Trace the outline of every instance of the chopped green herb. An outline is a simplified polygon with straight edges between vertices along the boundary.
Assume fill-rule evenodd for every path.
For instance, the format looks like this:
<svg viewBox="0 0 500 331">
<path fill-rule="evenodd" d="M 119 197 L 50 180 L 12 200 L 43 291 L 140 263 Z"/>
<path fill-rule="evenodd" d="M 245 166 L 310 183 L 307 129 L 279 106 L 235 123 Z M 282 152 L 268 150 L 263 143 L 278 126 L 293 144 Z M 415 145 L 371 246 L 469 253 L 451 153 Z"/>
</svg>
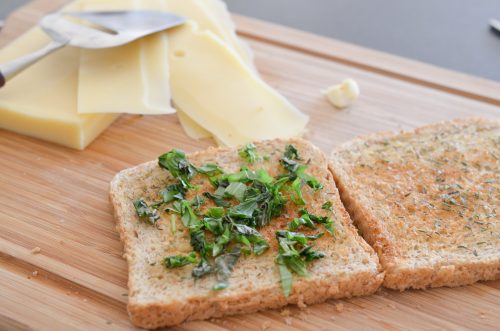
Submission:
<svg viewBox="0 0 500 331">
<path fill-rule="evenodd" d="M 304 257 L 307 262 L 314 261 L 312 260 L 319 259 L 325 257 L 325 254 L 322 252 L 314 251 L 312 248 L 312 246 L 308 246 L 306 245 L 299 253 L 300 255 Z"/>
<path fill-rule="evenodd" d="M 216 235 L 221 235 L 224 231 L 223 219 L 221 218 L 204 217 L 202 222 L 203 222 L 205 229 L 209 230 L 211 232 Z"/>
<path fill-rule="evenodd" d="M 305 261 L 301 257 L 298 251 L 294 247 L 296 243 L 295 241 L 291 241 L 281 237 L 282 238 L 278 238 L 279 244 L 279 255 L 283 260 L 288 269 L 293 272 L 303 277 L 307 277 L 309 274 L 306 267 Z"/>
<path fill-rule="evenodd" d="M 293 277 L 292 274 L 287 267 L 284 259 L 283 256 L 279 255 L 276 260 L 276 262 L 278 265 L 279 270 L 280 274 L 280 281 L 284 296 L 287 297 L 289 296 L 292 290 L 293 281 Z"/>
<path fill-rule="evenodd" d="M 177 215 L 173 214 L 172 213 L 170 222 L 171 226 L 171 230 L 172 234 L 175 234 L 176 232 L 176 216 Z"/>
<path fill-rule="evenodd" d="M 222 253 L 226 245 L 230 242 L 232 238 L 230 230 L 228 226 L 226 226 L 223 233 L 219 236 L 214 244 L 212 244 L 212 256 L 215 257 Z"/>
<path fill-rule="evenodd" d="M 185 192 L 185 188 L 180 184 L 173 184 L 168 186 L 164 189 L 160 191 L 160 195 L 162 196 L 163 203 L 168 203 L 175 200 L 183 200 L 184 198 Z"/>
<path fill-rule="evenodd" d="M 302 233 L 295 232 L 284 230 L 279 230 L 275 232 L 278 237 L 282 237 L 287 239 L 290 241 L 294 241 L 303 245 L 304 245 L 310 240 L 315 240 L 323 236 L 325 234 L 323 233 L 319 233 L 315 235 L 306 235 Z"/>
<path fill-rule="evenodd" d="M 199 264 L 194 269 L 193 267 L 192 274 L 193 278 L 198 279 L 213 272 L 213 266 L 204 258 L 202 258 Z"/>
<path fill-rule="evenodd" d="M 228 281 L 231 273 L 241 254 L 241 250 L 239 246 L 235 246 L 231 252 L 218 256 L 215 260 L 215 270 L 217 282 L 213 287 L 213 290 L 220 290 L 224 289 L 228 287 Z"/>
<path fill-rule="evenodd" d="M 301 178 L 297 177 L 293 182 L 291 186 L 292 188 L 295 193 L 295 197 L 294 202 L 298 205 L 305 205 L 306 203 L 303 196 L 302 192 L 303 182 Z"/>
<path fill-rule="evenodd" d="M 253 228 L 243 224 L 239 224 L 235 223 L 236 224 L 233 224 L 235 231 L 239 234 L 246 236 L 261 236 L 259 232 Z"/>
<path fill-rule="evenodd" d="M 212 289 L 221 290 L 227 287 L 230 274 L 242 253 L 260 255 L 268 250 L 269 244 L 258 229 L 271 223 L 272 219 L 281 215 L 289 196 L 298 205 L 305 205 L 302 189 L 305 184 L 314 190 L 320 190 L 323 186 L 316 178 L 306 173 L 307 165 L 298 163 L 301 159 L 295 146 L 287 145 L 280 161 L 286 173 L 273 177 L 264 169 L 252 170 L 245 166 L 235 173 L 225 173 L 217 164 L 207 164 L 198 168 L 189 162 L 182 151 L 173 150 L 159 157 L 159 165 L 170 172 L 178 182 L 168 186 L 160 191 L 162 202 L 149 206 L 142 200 L 138 200 L 136 209 L 145 217 L 160 217 L 157 208 L 162 204 L 167 204 L 165 211 L 171 212 L 171 224 L 172 234 L 176 231 L 176 213 L 180 216 L 182 224 L 189 230 L 190 242 L 194 252 L 188 256 L 173 256 L 165 258 L 164 262 L 167 267 L 176 267 L 197 262 L 196 253 L 200 255 L 199 263 L 192 271 L 192 276 L 197 279 L 215 272 L 217 281 Z M 276 231 L 279 252 L 276 260 L 280 273 L 283 292 L 288 296 L 292 289 L 292 272 L 303 277 L 308 275 L 307 263 L 325 256 L 323 252 L 315 251 L 309 243 L 321 237 L 324 233 L 308 235 L 296 231 L 303 227 L 315 229 L 318 224 L 323 224 L 327 231 L 333 235 L 333 221 L 328 217 L 309 214 L 306 209 L 301 209 L 298 216 L 288 224 L 288 230 Z M 192 201 L 185 200 L 188 191 L 195 188 L 189 181 L 197 174 L 203 174 L 214 187 L 214 192 L 203 192 L 203 197 L 211 199 L 216 206 L 202 210 L 205 200 L 197 194 Z M 249 164 L 264 159 L 257 154 L 256 145 L 248 144 L 238 152 Z M 324 202 L 322 209 L 333 212 L 332 202 Z"/>
<path fill-rule="evenodd" d="M 293 145 L 289 144 L 285 146 L 284 157 L 290 160 L 300 160 L 299 153 L 298 155 L 298 150 Z"/>
<path fill-rule="evenodd" d="M 307 167 L 304 165 L 302 165 L 298 167 L 296 171 L 296 175 L 308 184 L 308 186 L 317 191 L 323 188 L 323 185 L 314 177 L 310 175 L 305 173 L 305 171 Z"/>
<path fill-rule="evenodd" d="M 253 244 L 253 248 L 252 250 L 254 254 L 258 256 L 259 255 L 263 254 L 269 247 L 269 245 L 267 241 L 263 238 L 259 236 L 253 236 L 249 238 L 251 239 L 251 241 Z"/>
<path fill-rule="evenodd" d="M 181 220 L 185 227 L 190 228 L 194 228 L 199 227 L 200 221 L 194 212 L 189 201 L 185 200 L 180 201 L 174 201 L 172 209 L 167 209 L 167 211 L 171 211 L 180 214 Z"/>
<path fill-rule="evenodd" d="M 197 230 L 191 231 L 190 236 L 190 243 L 194 250 L 198 252 L 204 257 L 206 253 L 206 247 L 205 249 L 206 244 L 205 239 L 205 234 L 203 230 Z"/>
<path fill-rule="evenodd" d="M 276 236 L 279 246 L 279 253 L 276 262 L 278 264 L 280 272 L 282 286 L 285 296 L 288 296 L 291 290 L 291 286 L 290 282 L 291 274 L 290 272 L 294 272 L 300 276 L 305 277 L 309 275 L 306 266 L 306 262 L 325 257 L 325 253 L 314 251 L 311 246 L 306 244 L 308 241 L 317 239 L 323 235 L 323 232 L 316 235 L 308 236 L 301 233 L 282 230 L 276 232 Z M 288 273 L 284 270 L 283 265 L 288 269 Z"/>
<path fill-rule="evenodd" d="M 257 154 L 256 147 L 253 143 L 249 143 L 239 150 L 239 155 L 249 163 L 252 164 L 261 159 L 261 157 Z"/>
<path fill-rule="evenodd" d="M 294 160 L 283 157 L 285 158 L 280 159 L 280 162 L 282 166 L 292 174 L 295 174 L 300 165 L 299 163 Z"/>
<path fill-rule="evenodd" d="M 333 235 L 334 234 L 333 221 L 330 217 L 326 216 L 319 216 L 311 214 L 305 209 L 301 209 L 299 212 L 301 218 L 310 220 L 315 223 L 318 224 L 323 224 L 325 228 L 329 233 Z"/>
<path fill-rule="evenodd" d="M 232 197 L 236 198 L 240 202 L 244 200 L 244 197 L 247 187 L 245 184 L 238 182 L 231 182 L 226 188 L 224 192 L 224 195 L 228 197 Z"/>
<path fill-rule="evenodd" d="M 198 196 L 195 196 L 195 197 L 190 203 L 193 208 L 197 210 L 203 205 L 205 201 L 202 197 Z"/>
<path fill-rule="evenodd" d="M 211 199 L 217 206 L 224 207 L 228 207 L 231 205 L 226 201 L 224 199 L 224 194 L 225 188 L 223 187 L 219 187 L 213 194 L 209 192 L 204 192 L 203 195 L 207 198 Z"/>
<path fill-rule="evenodd" d="M 307 217 L 301 217 L 293 219 L 288 225 L 289 230 L 293 231 L 297 230 L 300 226 L 304 226 L 313 229 L 317 228 L 316 227 L 314 223 L 310 218 L 306 216 Z"/>
<path fill-rule="evenodd" d="M 144 220 L 145 221 L 150 224 L 154 225 L 160 218 L 160 217 L 159 213 L 157 209 L 150 206 L 145 202 L 143 198 L 141 198 L 133 202 L 136 212 L 140 219 Z"/>
<path fill-rule="evenodd" d="M 230 217 L 239 218 L 252 218 L 252 216 L 254 212 L 257 208 L 258 206 L 256 201 L 252 200 L 248 200 L 228 209 L 228 214 Z"/>
<path fill-rule="evenodd" d="M 167 268 L 176 268 L 184 266 L 190 264 L 194 263 L 197 261 L 196 254 L 197 253 L 193 252 L 186 256 L 180 255 L 166 257 L 164 260 L 164 263 Z"/>
<path fill-rule="evenodd" d="M 283 176 L 290 178 L 288 179 L 292 182 L 291 187 L 295 194 L 294 202 L 299 205 L 303 205 L 306 203 L 303 196 L 302 192 L 302 188 L 305 183 L 315 191 L 319 190 L 323 188 L 321 182 L 314 177 L 306 173 L 307 166 L 299 164 L 296 160 L 300 160 L 298 153 L 296 149 L 293 145 L 287 145 L 285 150 L 284 157 L 279 160 L 281 164 L 288 172 L 288 174 Z"/>
<path fill-rule="evenodd" d="M 207 164 L 201 167 L 197 168 L 196 167 L 197 172 L 211 177 L 214 176 L 225 173 L 223 171 L 218 165 L 214 164 Z"/>
<path fill-rule="evenodd" d="M 179 150 L 174 149 L 169 152 L 164 154 L 159 157 L 159 166 L 169 171 L 173 177 L 178 179 L 184 188 L 191 188 L 189 181 L 197 172 L 196 168 L 187 160 L 184 152 Z"/>
<path fill-rule="evenodd" d="M 206 214 L 207 217 L 216 218 L 222 218 L 224 215 L 224 208 L 220 207 L 211 207 L 213 208 L 209 208 Z"/>
<path fill-rule="evenodd" d="M 321 208 L 324 210 L 331 211 L 333 211 L 332 202 L 330 201 L 328 201 L 324 203 Z"/>
</svg>

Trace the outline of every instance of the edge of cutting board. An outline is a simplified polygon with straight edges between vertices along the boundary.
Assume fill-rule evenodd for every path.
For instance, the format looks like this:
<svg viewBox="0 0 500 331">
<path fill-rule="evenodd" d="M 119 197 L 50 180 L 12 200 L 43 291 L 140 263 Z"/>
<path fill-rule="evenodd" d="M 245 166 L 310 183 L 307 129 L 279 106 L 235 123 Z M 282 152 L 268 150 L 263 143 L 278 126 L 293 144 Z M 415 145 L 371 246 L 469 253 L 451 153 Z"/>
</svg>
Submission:
<svg viewBox="0 0 500 331">
<path fill-rule="evenodd" d="M 276 24 L 238 15 L 233 15 L 240 35 L 252 39 L 290 49 L 368 71 L 454 94 L 496 105 L 500 105 L 500 82 L 489 80 L 402 57 L 314 34 Z M 266 31 L 273 31 L 273 33 L 266 33 Z"/>
<path fill-rule="evenodd" d="M 500 82 L 489 80 L 402 57 L 302 31 L 288 27 L 243 16 L 233 14 L 239 34 L 246 38 L 256 40 L 329 60 L 375 73 L 472 99 L 500 106 Z M 6 26 L 0 33 L 0 48 L 30 28 L 34 21 L 38 21 L 44 12 L 56 10 L 69 1 L 65 0 L 35 0 L 15 11 L 8 17 Z M 17 14 L 22 10 L 22 15 Z"/>
</svg>

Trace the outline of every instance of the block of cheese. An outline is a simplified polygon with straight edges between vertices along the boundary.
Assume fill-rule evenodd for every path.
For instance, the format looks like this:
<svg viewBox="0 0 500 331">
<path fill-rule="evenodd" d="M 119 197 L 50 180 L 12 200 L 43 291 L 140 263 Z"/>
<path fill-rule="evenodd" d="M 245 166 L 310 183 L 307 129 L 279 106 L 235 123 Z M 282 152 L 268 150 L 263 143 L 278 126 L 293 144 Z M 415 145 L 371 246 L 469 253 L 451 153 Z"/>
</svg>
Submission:
<svg viewBox="0 0 500 331">
<path fill-rule="evenodd" d="M 77 114 L 77 82 L 79 63 L 79 50 L 67 47 L 43 59 L 21 73 L 6 84 L 0 91 L 0 128 L 31 136 L 77 149 L 83 149 L 117 118 L 118 114 Z M 49 42 L 49 38 L 38 28 L 33 28 L 0 51 L 0 63 L 3 63 L 40 48 Z"/>
<path fill-rule="evenodd" d="M 236 52 L 212 32 L 199 30 L 194 23 L 189 23 L 169 31 L 169 54 L 172 96 L 176 105 L 192 119 L 226 145 L 233 146 L 256 140 L 293 137 L 303 133 L 309 117 L 299 111 L 287 100 L 263 81 L 255 72 L 250 69 Z"/>
<path fill-rule="evenodd" d="M 127 113 L 150 114 L 168 114 L 176 112 L 170 105 L 170 94 L 168 61 L 164 60 L 168 57 L 168 44 L 166 32 L 161 32 L 123 46 L 108 49 L 94 50 L 81 50 L 78 91 L 78 113 Z M 84 10 L 116 10 L 135 9 L 164 10 L 164 0 L 150 0 L 146 1 L 130 0 L 82 0 L 81 3 Z"/>
</svg>

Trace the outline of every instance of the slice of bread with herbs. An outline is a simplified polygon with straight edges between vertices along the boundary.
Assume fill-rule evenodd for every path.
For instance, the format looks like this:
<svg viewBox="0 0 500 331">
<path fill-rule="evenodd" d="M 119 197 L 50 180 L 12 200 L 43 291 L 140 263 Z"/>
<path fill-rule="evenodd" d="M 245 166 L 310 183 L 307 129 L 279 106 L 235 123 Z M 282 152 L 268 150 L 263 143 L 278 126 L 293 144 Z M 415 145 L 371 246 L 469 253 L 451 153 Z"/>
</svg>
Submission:
<svg viewBox="0 0 500 331">
<path fill-rule="evenodd" d="M 378 254 L 386 273 L 383 285 L 388 288 L 399 289 L 465 285 L 481 280 L 500 279 L 500 219 L 498 215 L 500 208 L 500 122 L 494 120 L 472 119 L 462 119 L 426 126 L 409 132 L 377 134 L 358 138 L 339 147 L 331 156 L 331 167 L 345 205 L 362 235 Z"/>
<path fill-rule="evenodd" d="M 371 294 L 378 289 L 383 279 L 377 256 L 368 244 L 359 236 L 341 202 L 325 157 L 321 151 L 303 139 L 266 141 L 248 145 L 240 149 L 228 148 L 213 148 L 185 156 L 182 152 L 174 150 L 163 155 L 157 160 L 120 172 L 111 183 L 110 195 L 129 267 L 129 299 L 128 310 L 133 324 L 146 328 L 174 325 L 186 321 L 250 312 L 292 304 L 312 304 L 329 299 Z"/>
</svg>

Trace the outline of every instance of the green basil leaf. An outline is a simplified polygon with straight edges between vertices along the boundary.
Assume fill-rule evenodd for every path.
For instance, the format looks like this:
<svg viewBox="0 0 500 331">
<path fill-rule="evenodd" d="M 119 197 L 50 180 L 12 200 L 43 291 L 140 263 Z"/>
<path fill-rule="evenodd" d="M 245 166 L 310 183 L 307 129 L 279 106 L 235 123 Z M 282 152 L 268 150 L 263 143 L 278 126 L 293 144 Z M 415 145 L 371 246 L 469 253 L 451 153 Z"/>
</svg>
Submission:
<svg viewBox="0 0 500 331">
<path fill-rule="evenodd" d="M 212 207 L 210 208 L 209 208 L 206 214 L 207 217 L 216 218 L 222 218 L 224 215 L 224 208 L 220 207 Z"/>
<path fill-rule="evenodd" d="M 312 246 L 304 246 L 302 250 L 298 253 L 305 258 L 305 261 L 309 262 L 315 260 L 315 259 L 319 259 L 325 257 L 325 255 L 323 252 L 315 251 Z"/>
<path fill-rule="evenodd" d="M 239 224 L 235 223 L 233 225 L 237 233 L 246 236 L 255 236 L 260 237 L 261 235 L 258 231 L 253 228 L 243 224 Z"/>
<path fill-rule="evenodd" d="M 277 261 L 278 266 L 280 275 L 280 281 L 283 293 L 285 297 L 289 296 L 292 290 L 293 281 L 293 277 L 291 273 L 288 269 L 283 258 L 284 257 L 278 256 Z"/>
<path fill-rule="evenodd" d="M 259 155 L 257 153 L 256 147 L 253 143 L 249 143 L 242 148 L 238 150 L 240 157 L 241 157 L 251 164 L 261 159 Z"/>
<path fill-rule="evenodd" d="M 139 218 L 143 220 L 152 225 L 154 225 L 160 218 L 160 216 L 158 210 L 149 205 L 145 202 L 143 198 L 140 198 L 133 202 L 134 207 Z"/>
<path fill-rule="evenodd" d="M 298 151 L 294 145 L 289 144 L 285 146 L 284 157 L 291 160 L 297 159 L 295 160 L 300 160 L 300 158 L 298 152 Z"/>
<path fill-rule="evenodd" d="M 196 254 L 197 253 L 193 252 L 188 255 L 182 256 L 184 255 L 169 256 L 164 259 L 164 263 L 167 268 L 176 268 L 184 266 L 190 264 L 194 263 L 197 261 Z"/>
<path fill-rule="evenodd" d="M 254 237 L 253 239 L 252 237 L 253 248 L 252 250 L 254 254 L 258 256 L 259 255 L 263 254 L 269 247 L 269 245 L 267 241 L 264 238 L 260 237 Z"/>
<path fill-rule="evenodd" d="M 160 156 L 158 160 L 159 166 L 169 171 L 173 177 L 179 180 L 184 188 L 191 188 L 189 181 L 197 172 L 196 168 L 187 160 L 184 152 L 179 150 L 174 149 Z"/>
<path fill-rule="evenodd" d="M 289 230 L 293 231 L 297 230 L 300 226 L 304 226 L 313 229 L 317 228 L 316 227 L 314 223 L 309 217 L 308 215 L 303 215 L 302 217 L 293 219 L 288 225 Z"/>
<path fill-rule="evenodd" d="M 223 171 L 218 165 L 214 164 L 207 164 L 203 166 L 196 169 L 200 173 L 208 176 L 211 177 L 224 173 Z"/>
<path fill-rule="evenodd" d="M 200 221 L 194 212 L 191 206 L 191 203 L 185 200 L 184 200 L 180 202 L 180 208 L 181 220 L 184 225 L 188 228 L 194 228 L 199 226 L 200 225 Z"/>
<path fill-rule="evenodd" d="M 213 272 L 214 270 L 213 266 L 204 258 L 200 261 L 200 262 L 192 271 L 192 276 L 196 279 L 198 279 Z"/>
<path fill-rule="evenodd" d="M 217 282 L 212 289 L 215 290 L 221 290 L 227 288 L 229 278 L 241 254 L 241 250 L 239 246 L 235 246 L 231 252 L 218 256 L 215 260 L 215 270 Z"/>
<path fill-rule="evenodd" d="M 236 198 L 240 202 L 244 200 L 244 198 L 247 187 L 245 184 L 237 182 L 232 182 L 225 188 L 224 195 L 224 196 L 228 197 L 232 197 Z"/>
<path fill-rule="evenodd" d="M 222 234 L 224 231 L 223 221 L 222 218 L 218 218 L 204 217 L 202 222 L 206 229 L 213 233 L 213 234 L 218 235 Z"/>
<path fill-rule="evenodd" d="M 248 200 L 230 208 L 229 209 L 228 214 L 230 217 L 239 218 L 252 218 L 252 216 L 254 212 L 257 208 L 257 204 L 256 202 L 252 200 Z"/>
<path fill-rule="evenodd" d="M 219 255 L 224 249 L 227 244 L 231 241 L 232 237 L 231 238 L 231 233 L 228 226 L 226 226 L 224 231 L 221 236 L 218 237 L 212 248 L 212 256 L 215 257 Z"/>
<path fill-rule="evenodd" d="M 308 277 L 309 275 L 305 262 L 299 257 L 301 256 L 284 256 L 283 258 L 288 269 L 292 271 L 298 275 L 302 277 Z"/>
<path fill-rule="evenodd" d="M 184 199 L 185 191 L 184 187 L 180 184 L 173 184 L 168 186 L 160 191 L 160 195 L 162 196 L 163 203 L 168 203 L 175 200 L 182 200 Z"/>
<path fill-rule="evenodd" d="M 324 210 L 331 211 L 333 211 L 332 202 L 330 201 L 328 201 L 324 203 L 321 208 Z"/>
<path fill-rule="evenodd" d="M 195 230 L 190 232 L 190 243 L 193 248 L 196 252 L 198 252 L 204 257 L 206 252 L 205 245 L 206 247 L 205 234 L 203 230 Z"/>
<path fill-rule="evenodd" d="M 295 203 L 298 205 L 305 205 L 306 203 L 303 196 L 302 191 L 302 189 L 303 183 L 301 178 L 297 177 L 293 182 L 291 186 L 292 186 L 292 188 L 295 193 Z"/>
</svg>

